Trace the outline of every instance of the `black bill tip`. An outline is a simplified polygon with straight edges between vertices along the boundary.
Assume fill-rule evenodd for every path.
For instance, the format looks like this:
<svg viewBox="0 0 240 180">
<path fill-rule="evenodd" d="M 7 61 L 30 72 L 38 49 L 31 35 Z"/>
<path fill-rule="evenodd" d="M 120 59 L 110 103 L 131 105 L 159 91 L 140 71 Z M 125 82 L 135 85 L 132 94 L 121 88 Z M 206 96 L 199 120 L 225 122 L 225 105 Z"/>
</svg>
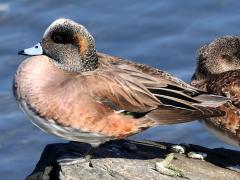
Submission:
<svg viewBox="0 0 240 180">
<path fill-rule="evenodd" d="M 18 55 L 26 55 L 24 51 L 25 50 L 22 50 L 18 52 Z"/>
</svg>

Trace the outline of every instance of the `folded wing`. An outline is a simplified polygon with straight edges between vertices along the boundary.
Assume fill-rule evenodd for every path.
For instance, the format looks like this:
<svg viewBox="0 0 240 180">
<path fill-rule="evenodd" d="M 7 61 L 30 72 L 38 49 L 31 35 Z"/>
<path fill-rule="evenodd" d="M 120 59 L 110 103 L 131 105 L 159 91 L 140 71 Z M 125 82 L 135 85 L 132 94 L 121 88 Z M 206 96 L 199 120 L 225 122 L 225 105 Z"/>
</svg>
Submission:
<svg viewBox="0 0 240 180">
<path fill-rule="evenodd" d="M 95 98 L 96 102 L 101 103 L 117 112 L 119 112 L 132 115 L 136 117 L 145 117 L 153 119 L 161 124 L 167 124 L 185 122 L 207 117 L 220 116 L 224 115 L 224 112 L 216 108 L 227 101 L 228 99 L 218 96 L 208 95 L 194 88 L 190 88 L 178 86 L 169 83 L 169 80 L 165 81 L 161 78 L 157 78 L 141 72 L 131 66 L 125 65 L 120 65 L 113 68 L 109 69 L 101 69 L 83 76 L 86 85 L 90 96 Z"/>
</svg>

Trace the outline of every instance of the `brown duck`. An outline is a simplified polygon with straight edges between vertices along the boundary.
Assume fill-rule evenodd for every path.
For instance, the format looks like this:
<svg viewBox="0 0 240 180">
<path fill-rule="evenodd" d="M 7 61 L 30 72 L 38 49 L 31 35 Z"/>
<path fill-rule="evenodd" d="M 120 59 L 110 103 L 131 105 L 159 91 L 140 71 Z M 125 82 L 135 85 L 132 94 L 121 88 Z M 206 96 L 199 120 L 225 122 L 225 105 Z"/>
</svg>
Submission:
<svg viewBox="0 0 240 180">
<path fill-rule="evenodd" d="M 226 112 L 225 116 L 210 118 L 202 121 L 210 131 L 214 133 L 218 137 L 227 143 L 232 145 L 239 146 L 240 144 L 240 78 L 240 37 L 232 36 L 227 36 L 216 39 L 211 43 L 200 48 L 197 59 L 197 66 L 195 74 L 193 75 L 191 84 L 200 89 L 208 92 L 214 94 L 228 97 L 232 99 L 232 103 L 228 103 L 220 107 L 220 109 Z"/>
<path fill-rule="evenodd" d="M 21 63 L 17 71 L 14 81 L 14 92 L 17 102 L 33 123 L 45 132 L 56 135 L 68 140 L 88 143 L 95 147 L 109 140 L 125 138 L 151 127 L 163 124 L 181 123 L 201 118 L 224 115 L 225 113 L 215 107 L 225 102 L 226 98 L 206 94 L 176 78 L 165 72 L 140 64 L 119 58 L 96 52 L 95 43 L 93 38 L 89 32 L 81 25 L 69 19 L 58 19 L 51 24 L 46 30 L 40 43 L 31 48 L 19 52 L 19 54 L 30 55 L 39 55 L 27 59 Z"/>
</svg>

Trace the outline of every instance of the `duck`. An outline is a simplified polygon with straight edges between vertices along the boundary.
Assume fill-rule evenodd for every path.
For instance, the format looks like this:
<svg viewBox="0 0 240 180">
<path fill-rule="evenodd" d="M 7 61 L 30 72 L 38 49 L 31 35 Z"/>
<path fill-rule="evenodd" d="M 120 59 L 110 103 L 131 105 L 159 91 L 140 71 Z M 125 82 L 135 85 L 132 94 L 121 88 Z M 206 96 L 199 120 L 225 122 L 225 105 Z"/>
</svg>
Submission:
<svg viewBox="0 0 240 180">
<path fill-rule="evenodd" d="M 219 107 L 221 110 L 225 112 L 225 116 L 214 117 L 208 118 L 201 120 L 205 127 L 217 137 L 224 142 L 231 145 L 238 147 L 240 146 L 240 79 L 240 37 L 236 36 L 224 36 L 216 39 L 208 44 L 205 45 L 198 50 L 197 59 L 197 63 L 195 72 L 192 77 L 191 85 L 209 93 L 213 94 L 227 97 L 231 99 L 228 103 L 224 104 Z"/>
<path fill-rule="evenodd" d="M 13 92 L 17 102 L 32 123 L 45 132 L 72 141 L 87 143 L 91 145 L 90 150 L 85 154 L 86 160 L 90 158 L 93 150 L 100 145 L 110 140 L 116 140 L 125 138 L 141 132 L 149 128 L 161 125 L 189 122 L 201 118 L 205 118 L 225 115 L 225 112 L 217 108 L 228 100 L 226 98 L 206 93 L 188 84 L 164 71 L 129 60 L 97 52 L 94 38 L 84 26 L 72 20 L 64 18 L 56 19 L 46 30 L 40 42 L 32 47 L 19 51 L 19 55 L 26 55 L 31 57 L 24 60 L 19 66 L 15 75 L 13 83 Z"/>
</svg>

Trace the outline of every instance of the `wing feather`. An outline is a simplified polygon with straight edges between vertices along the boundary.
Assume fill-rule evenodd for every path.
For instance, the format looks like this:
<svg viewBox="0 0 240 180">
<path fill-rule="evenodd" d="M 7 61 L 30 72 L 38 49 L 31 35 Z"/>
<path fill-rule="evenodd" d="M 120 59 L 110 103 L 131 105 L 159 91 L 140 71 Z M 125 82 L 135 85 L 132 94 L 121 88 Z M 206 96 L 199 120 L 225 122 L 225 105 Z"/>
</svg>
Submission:
<svg viewBox="0 0 240 180">
<path fill-rule="evenodd" d="M 132 67 L 125 65 L 121 65 L 114 68 L 107 69 L 103 68 L 89 75 L 90 76 L 85 75 L 86 80 L 90 95 L 102 103 L 119 112 L 131 112 L 145 115 L 145 113 L 150 117 L 160 121 L 167 118 L 170 123 L 188 121 L 205 117 L 220 116 L 224 114 L 221 110 L 214 108 L 217 106 L 211 107 L 206 107 L 201 98 L 197 98 L 201 95 L 201 90 L 192 96 L 188 94 L 189 88 L 183 88 L 170 84 L 155 77 L 143 73 Z M 223 99 L 217 103 L 219 104 L 223 104 Z M 211 101 L 214 105 L 214 100 Z M 167 122 L 167 120 L 162 122 Z"/>
</svg>

